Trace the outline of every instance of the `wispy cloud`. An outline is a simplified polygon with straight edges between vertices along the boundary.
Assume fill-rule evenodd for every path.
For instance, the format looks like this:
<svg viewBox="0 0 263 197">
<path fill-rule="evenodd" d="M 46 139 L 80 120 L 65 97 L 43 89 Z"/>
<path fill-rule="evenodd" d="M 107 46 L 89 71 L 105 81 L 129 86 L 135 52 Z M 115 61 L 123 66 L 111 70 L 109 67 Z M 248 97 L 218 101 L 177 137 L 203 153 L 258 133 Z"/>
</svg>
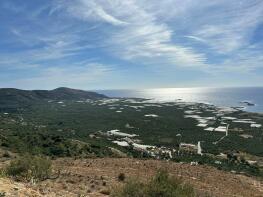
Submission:
<svg viewBox="0 0 263 197">
<path fill-rule="evenodd" d="M 15 87 L 31 89 L 37 89 L 40 87 L 43 89 L 52 89 L 58 87 L 66 87 L 79 88 L 86 89 L 92 87 L 96 87 L 96 84 L 100 83 L 104 81 L 113 75 L 114 71 L 111 65 L 106 65 L 95 63 L 89 63 L 87 64 L 81 64 L 71 65 L 60 67 L 41 68 L 41 72 L 37 73 L 32 76 L 26 78 L 12 79 L 9 80 L 8 85 L 12 84 Z M 5 86 L 5 82 L 0 85 Z"/>
<path fill-rule="evenodd" d="M 117 27 L 110 32 L 109 38 L 104 41 L 108 47 L 108 51 L 112 53 L 117 57 L 120 57 L 127 60 L 139 60 L 142 62 L 156 62 L 170 64 L 177 66 L 184 66 L 201 67 L 205 66 L 205 62 L 206 58 L 204 54 L 196 52 L 193 48 L 184 46 L 179 44 L 173 43 L 172 38 L 174 31 L 168 25 L 157 18 L 154 12 L 148 11 L 136 1 L 89 1 L 79 0 L 73 3 L 67 3 L 63 2 L 66 9 L 72 16 L 89 20 L 97 20 L 99 15 L 99 19 L 103 22 L 118 26 L 122 25 L 121 27 Z M 98 8 L 106 13 L 111 13 L 111 15 L 98 14 Z"/>
<path fill-rule="evenodd" d="M 220 54 L 232 55 L 231 53 L 249 46 L 249 38 L 253 32 L 263 20 L 263 6 L 262 1 L 235 1 L 231 2 L 225 1 L 212 1 L 205 0 L 197 4 L 196 1 L 188 0 L 181 4 L 182 2 L 166 0 L 161 2 L 143 0 L 139 1 L 135 0 L 123 1 L 114 0 L 108 1 L 79 0 L 72 3 L 61 2 L 68 12 L 74 17 L 92 21 L 97 20 L 117 26 L 121 25 L 121 27 L 116 27 L 109 33 L 109 37 L 104 41 L 108 47 L 108 51 L 120 58 L 133 61 L 147 64 L 151 63 L 164 64 L 171 66 L 182 67 L 191 67 L 209 71 L 218 65 L 209 60 L 209 54 L 213 48 L 215 54 L 222 55 Z M 202 50 L 198 47 L 185 45 L 184 41 L 191 40 L 201 42 L 208 51 Z M 107 17 L 98 14 L 98 9 L 108 14 Z M 222 65 L 226 62 L 231 62 L 231 56 L 226 59 L 222 60 Z M 239 59 L 240 65 L 245 63 Z M 236 64 L 237 59 L 233 58 Z M 230 68 L 234 64 L 229 64 Z M 183 36 L 182 32 L 187 34 Z"/>
<path fill-rule="evenodd" d="M 25 2 L 18 5 L 15 1 L 4 0 L 0 5 L 3 11 L 2 18 L 6 13 L 11 18 L 4 18 L 2 26 L 3 38 L 0 42 L 0 70 L 38 70 L 39 74 L 36 78 L 43 82 L 49 75 L 56 84 L 64 80 L 59 74 L 81 79 L 88 78 L 88 73 L 110 73 L 108 69 L 121 69 L 121 64 L 123 68 L 142 65 L 152 71 L 165 73 L 171 77 L 177 68 L 187 71 L 191 70 L 209 75 L 213 74 L 224 75 L 223 73 L 236 73 L 255 72 L 263 67 L 262 63 L 263 40 L 257 32 L 263 28 L 263 0 L 204 0 L 200 1 L 192 0 L 125 0 L 77 0 L 73 1 L 61 0 L 48 0 L 42 5 Z M 98 64 L 90 70 L 86 67 L 91 64 Z M 27 76 L 29 81 L 36 80 L 33 74 L 30 80 Z M 78 82 L 70 81 L 74 84 Z"/>
<path fill-rule="evenodd" d="M 78 17 L 83 20 L 95 20 L 107 22 L 113 25 L 123 25 L 128 24 L 107 12 L 102 6 L 103 5 L 98 4 L 94 1 L 81 1 L 80 7 L 78 3 L 69 3 L 66 7 L 67 11 L 69 12 L 76 17 Z"/>
<path fill-rule="evenodd" d="M 189 36 L 183 36 L 186 38 L 196 41 L 206 43 L 206 40 L 196 36 L 187 35 Z"/>
</svg>

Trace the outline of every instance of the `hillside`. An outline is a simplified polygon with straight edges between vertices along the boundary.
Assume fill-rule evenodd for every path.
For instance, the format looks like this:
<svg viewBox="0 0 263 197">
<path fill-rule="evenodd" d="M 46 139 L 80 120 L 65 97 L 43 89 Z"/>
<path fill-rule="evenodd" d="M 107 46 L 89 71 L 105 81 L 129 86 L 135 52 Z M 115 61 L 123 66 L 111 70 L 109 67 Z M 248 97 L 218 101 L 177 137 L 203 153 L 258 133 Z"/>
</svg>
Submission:
<svg viewBox="0 0 263 197">
<path fill-rule="evenodd" d="M 62 87 L 52 90 L 23 90 L 11 88 L 4 88 L 0 89 L 0 109 L 13 109 L 18 108 L 29 105 L 36 102 L 40 102 L 44 100 L 77 100 L 92 99 L 96 99 L 107 98 L 107 97 L 101 94 L 99 94 L 95 92 L 80 90 Z"/>
<path fill-rule="evenodd" d="M 6 178 L 0 178 L 0 185 L 2 185 L 0 192 L 6 192 L 7 196 L 55 196 L 108 196 L 104 193 L 110 193 L 112 187 L 123 184 L 118 179 L 118 175 L 124 172 L 126 179 L 135 178 L 144 181 L 148 180 L 159 168 L 166 168 L 172 176 L 180 178 L 186 183 L 190 183 L 201 196 L 214 196 L 218 197 L 231 196 L 263 196 L 262 183 L 254 178 L 247 177 L 242 175 L 238 175 L 218 170 L 212 167 L 204 166 L 191 166 L 191 164 L 152 160 L 143 160 L 127 158 L 115 158 L 85 159 L 77 160 L 66 158 L 62 158 L 54 161 L 53 164 L 56 169 L 60 169 L 61 173 L 59 177 L 54 179 L 49 179 L 39 183 L 35 184 L 16 182 Z"/>
</svg>

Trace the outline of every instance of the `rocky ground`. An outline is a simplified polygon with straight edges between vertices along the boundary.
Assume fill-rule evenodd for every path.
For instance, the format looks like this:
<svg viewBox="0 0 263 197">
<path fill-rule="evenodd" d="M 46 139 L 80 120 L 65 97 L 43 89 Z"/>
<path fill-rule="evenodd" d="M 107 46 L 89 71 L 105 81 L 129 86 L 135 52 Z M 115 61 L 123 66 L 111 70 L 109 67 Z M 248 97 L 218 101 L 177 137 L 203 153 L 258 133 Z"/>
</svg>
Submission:
<svg viewBox="0 0 263 197">
<path fill-rule="evenodd" d="M 126 177 L 124 181 L 130 178 L 140 179 L 144 181 L 148 180 L 158 169 L 163 168 L 167 169 L 171 175 L 181 178 L 186 182 L 190 183 L 200 193 L 211 196 L 263 196 L 263 183 L 254 178 L 235 174 L 228 172 L 220 171 L 212 167 L 200 165 L 196 166 L 192 166 L 189 164 L 185 164 L 172 162 L 152 160 L 142 160 L 127 158 L 109 158 L 76 160 L 68 158 L 54 160 L 54 169 L 56 172 L 52 178 L 36 184 L 16 182 L 7 178 L 0 178 L 0 193 L 6 192 L 5 196 L 59 196 L 68 196 L 72 197 L 76 196 L 89 196 L 93 197 L 102 196 L 109 196 L 111 189 L 122 183 L 118 178 L 120 173 L 124 173 L 125 177 Z"/>
</svg>

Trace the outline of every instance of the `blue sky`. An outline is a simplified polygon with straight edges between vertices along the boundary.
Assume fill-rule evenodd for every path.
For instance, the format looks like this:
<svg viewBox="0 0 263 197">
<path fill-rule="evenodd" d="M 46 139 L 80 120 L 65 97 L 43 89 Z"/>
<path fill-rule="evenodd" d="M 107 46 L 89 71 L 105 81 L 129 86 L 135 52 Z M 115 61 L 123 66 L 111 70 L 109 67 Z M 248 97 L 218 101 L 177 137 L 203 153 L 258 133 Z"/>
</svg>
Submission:
<svg viewBox="0 0 263 197">
<path fill-rule="evenodd" d="M 210 87 L 241 86 L 262 86 L 263 82 L 263 0 L 257 0 L 161 0 L 76 0 L 72 1 L 64 0 L 0 0 L 0 87 L 13 87 L 25 89 L 51 89 L 63 86 L 84 89 L 110 89 L 176 87 Z"/>
</svg>

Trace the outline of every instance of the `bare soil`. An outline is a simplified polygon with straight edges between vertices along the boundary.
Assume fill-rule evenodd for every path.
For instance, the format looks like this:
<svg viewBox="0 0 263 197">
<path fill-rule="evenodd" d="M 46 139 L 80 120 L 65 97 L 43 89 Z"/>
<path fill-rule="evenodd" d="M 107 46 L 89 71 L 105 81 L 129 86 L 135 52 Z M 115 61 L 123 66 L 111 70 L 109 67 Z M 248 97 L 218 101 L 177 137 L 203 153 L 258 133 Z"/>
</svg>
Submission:
<svg viewBox="0 0 263 197">
<path fill-rule="evenodd" d="M 108 196 L 112 188 L 124 183 L 118 180 L 119 173 L 125 173 L 125 180 L 132 178 L 139 179 L 142 181 L 147 181 L 155 174 L 157 170 L 162 168 L 167 169 L 170 174 L 177 177 L 190 184 L 200 193 L 205 195 L 221 197 L 240 196 L 248 197 L 257 196 L 263 197 L 263 182 L 253 177 L 248 177 L 243 175 L 239 175 L 228 172 L 218 170 L 212 167 L 202 165 L 192 166 L 189 164 L 178 163 L 165 161 L 149 160 L 141 160 L 129 158 L 111 158 L 89 159 L 80 159 L 76 160 L 69 158 L 62 158 L 53 161 L 55 173 L 53 178 L 44 181 L 39 183 L 26 183 L 16 182 L 7 178 L 0 178 L 0 192 L 6 192 L 6 196 L 17 196 L 21 197 L 25 196 L 29 197 L 38 196 L 66 196 L 70 197 L 89 196 L 93 197 L 104 196 Z M 55 175 L 59 172 L 59 177 Z"/>
</svg>

